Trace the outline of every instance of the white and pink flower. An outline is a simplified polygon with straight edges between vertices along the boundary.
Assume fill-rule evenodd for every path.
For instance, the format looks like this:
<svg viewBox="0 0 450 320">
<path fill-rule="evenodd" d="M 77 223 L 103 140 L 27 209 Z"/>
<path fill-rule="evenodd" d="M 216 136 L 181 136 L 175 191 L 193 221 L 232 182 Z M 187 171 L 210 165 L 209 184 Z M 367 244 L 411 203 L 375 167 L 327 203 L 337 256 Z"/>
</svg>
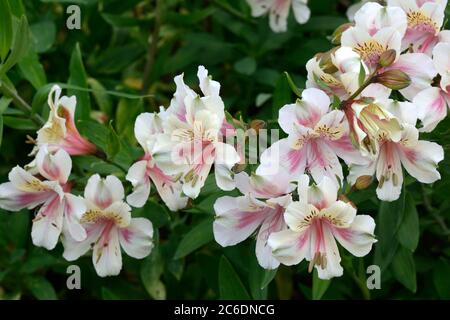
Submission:
<svg viewBox="0 0 450 320">
<path fill-rule="evenodd" d="M 251 8 L 252 12 L 252 16 L 257 17 L 269 14 L 269 22 L 271 29 L 275 32 L 283 32 L 287 30 L 287 21 L 289 14 L 290 7 L 292 6 L 295 18 L 298 23 L 303 24 L 309 20 L 311 14 L 307 4 L 309 0 L 247 0 L 247 1 Z"/>
<path fill-rule="evenodd" d="M 289 134 L 288 138 L 282 139 L 275 143 L 261 154 L 261 164 L 257 170 L 257 174 L 275 174 L 281 167 L 290 174 L 292 179 L 297 179 L 306 172 L 310 172 L 316 181 L 320 181 L 322 177 L 327 176 L 338 184 L 343 180 L 342 168 L 338 158 L 340 158 L 349 163 L 366 163 L 366 161 L 354 147 L 349 137 L 349 127 L 344 112 L 330 109 L 330 99 L 323 91 L 313 88 L 302 91 L 302 99 L 293 104 L 287 105 L 280 109 L 278 121 L 283 131 Z"/>
<path fill-rule="evenodd" d="M 187 198 L 182 196 L 182 186 L 175 176 L 171 176 L 164 173 L 156 164 L 152 156 L 153 147 L 159 135 L 163 133 L 162 123 L 164 115 L 164 109 L 159 113 L 143 113 L 138 116 L 135 123 L 135 137 L 145 152 L 144 158 L 134 163 L 129 169 L 126 179 L 132 183 L 133 187 L 133 193 L 127 196 L 127 202 L 134 207 L 142 207 L 146 202 L 149 196 L 151 187 L 151 182 L 153 182 L 159 194 L 164 202 L 170 210 L 176 211 L 185 207 L 187 203 Z"/>
<path fill-rule="evenodd" d="M 51 90 L 48 97 L 48 102 L 50 109 L 49 118 L 42 128 L 37 133 L 36 145 L 31 154 L 36 154 L 39 149 L 42 145 L 47 145 L 47 148 L 52 152 L 63 148 L 69 155 L 80 155 L 95 154 L 97 150 L 96 146 L 80 135 L 76 126 L 75 122 L 76 96 L 69 97 L 65 96 L 61 96 L 61 88 L 55 84 Z"/>
<path fill-rule="evenodd" d="M 247 173 L 243 172 L 235 175 L 236 186 L 244 196 L 236 197 L 225 196 L 217 199 L 214 205 L 216 216 L 213 226 L 215 240 L 223 247 L 235 245 L 250 237 L 257 229 L 256 254 L 259 263 L 263 268 L 270 269 L 274 269 L 278 267 L 279 263 L 272 255 L 271 250 L 267 244 L 267 240 L 272 233 L 282 230 L 286 228 L 283 218 L 283 214 L 287 205 L 291 202 L 291 197 L 290 193 L 293 189 L 293 185 L 290 183 L 288 174 L 284 172 L 280 173 L 275 176 L 266 176 L 252 175 L 250 178 Z"/>
<path fill-rule="evenodd" d="M 447 116 L 447 106 L 450 106 L 450 43 L 438 43 L 433 50 L 433 61 L 437 71 L 438 71 L 440 78 L 439 86 L 426 89 L 417 94 L 414 98 L 414 102 L 419 108 L 419 117 L 422 121 L 423 126 L 419 131 L 430 132 Z"/>
<path fill-rule="evenodd" d="M 64 250 L 63 257 L 69 261 L 75 260 L 93 248 L 92 259 L 97 274 L 102 277 L 119 274 L 122 267 L 122 257 L 121 248 L 130 256 L 139 259 L 146 257 L 151 251 L 153 247 L 153 227 L 151 222 L 144 218 L 131 218 L 131 209 L 124 201 L 124 189 L 119 179 L 111 175 L 103 179 L 97 174 L 90 177 L 86 186 L 84 194 L 87 210 L 81 217 L 82 226 L 86 229 L 87 237 L 82 241 L 77 241 L 68 234 L 63 239 Z"/>
<path fill-rule="evenodd" d="M 357 210 L 349 204 L 337 199 L 337 187 L 328 177 L 324 177 L 318 185 L 309 186 L 309 177 L 305 175 L 300 178 L 298 187 L 299 201 L 292 202 L 285 210 L 284 219 L 288 228 L 270 235 L 268 242 L 274 256 L 281 263 L 289 266 L 298 264 L 305 259 L 310 262 L 309 271 L 315 266 L 317 270 L 319 278 L 324 279 L 341 276 L 344 272 L 340 264 L 341 260 L 336 240 L 347 250 L 355 256 L 362 257 L 368 254 L 376 240 L 374 236 L 375 223 L 372 217 L 365 215 L 356 215 Z"/>
<path fill-rule="evenodd" d="M 228 126 L 225 118 L 224 105 L 219 93 L 220 84 L 212 80 L 204 67 L 200 66 L 197 74 L 202 92 L 205 96 L 200 96 L 184 84 L 182 75 L 176 77 L 177 90 L 166 113 L 162 124 L 164 133 L 159 135 L 153 150 L 153 158 L 158 166 L 168 175 L 179 176 L 184 194 L 191 198 L 196 198 L 204 184 L 213 164 L 215 168 L 216 183 L 222 190 L 232 190 L 234 187 L 232 167 L 241 160 L 233 145 L 222 142 L 223 134 Z"/>
<path fill-rule="evenodd" d="M 70 156 L 62 148 L 53 154 L 48 151 L 47 146 L 42 145 L 36 157 L 36 165 L 39 177 L 34 176 L 17 165 L 9 174 L 9 182 L 0 185 L 0 207 L 10 211 L 18 211 L 25 208 L 32 209 L 41 206 L 33 220 L 32 231 L 32 240 L 35 245 L 51 250 L 55 247 L 62 232 L 80 241 L 86 238 L 86 233 L 79 221 L 82 214 L 87 210 L 82 198 L 71 194 L 68 179 L 73 165 Z"/>
<path fill-rule="evenodd" d="M 349 165 L 350 173 L 347 180 L 352 184 L 356 184 L 356 179 L 361 176 L 371 176 L 375 174 L 378 181 L 378 186 L 376 192 L 379 199 L 386 201 L 395 201 L 400 195 L 403 182 L 403 176 L 402 165 L 408 173 L 422 183 L 432 183 L 440 179 L 440 175 L 437 169 L 438 163 L 443 160 L 444 156 L 442 147 L 433 142 L 419 140 L 419 132 L 415 127 L 417 119 L 417 108 L 414 104 L 407 102 L 392 102 L 385 106 L 386 111 L 395 116 L 402 124 L 403 129 L 401 130 L 399 139 L 395 138 L 386 130 L 380 130 L 377 137 L 378 151 L 377 155 L 369 165 L 362 166 L 358 165 Z"/>
</svg>

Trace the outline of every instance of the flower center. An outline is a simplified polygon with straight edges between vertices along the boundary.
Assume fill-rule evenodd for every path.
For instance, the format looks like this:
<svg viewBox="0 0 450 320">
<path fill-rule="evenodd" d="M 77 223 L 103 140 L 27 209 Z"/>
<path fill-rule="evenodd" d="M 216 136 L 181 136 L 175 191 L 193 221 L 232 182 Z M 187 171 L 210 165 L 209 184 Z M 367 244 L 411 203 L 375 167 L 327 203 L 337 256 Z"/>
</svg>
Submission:
<svg viewBox="0 0 450 320">
<path fill-rule="evenodd" d="M 435 34 L 435 33 L 439 32 L 439 26 L 428 16 L 422 12 L 420 11 L 411 11 L 407 13 L 407 17 L 408 27 L 422 32 Z"/>
<path fill-rule="evenodd" d="M 125 221 L 122 216 L 118 213 L 100 210 L 101 209 L 91 209 L 84 213 L 80 221 L 82 223 L 91 223 L 106 222 L 110 222 L 120 227 L 124 227 L 127 225 Z"/>
<path fill-rule="evenodd" d="M 373 40 L 370 40 L 358 45 L 354 49 L 361 57 L 364 61 L 365 62 L 370 65 L 374 65 L 378 64 L 379 60 L 381 54 L 386 51 L 386 48 L 378 42 Z"/>
</svg>

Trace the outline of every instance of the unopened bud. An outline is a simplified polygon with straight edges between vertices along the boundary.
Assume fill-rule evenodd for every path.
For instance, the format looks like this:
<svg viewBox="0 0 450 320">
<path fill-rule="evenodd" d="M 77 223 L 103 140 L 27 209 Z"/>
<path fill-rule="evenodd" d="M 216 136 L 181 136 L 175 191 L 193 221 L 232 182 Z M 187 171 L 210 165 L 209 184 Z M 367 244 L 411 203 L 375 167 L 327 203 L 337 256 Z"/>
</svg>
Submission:
<svg viewBox="0 0 450 320">
<path fill-rule="evenodd" d="M 405 88 L 409 86 L 411 82 L 411 80 L 409 76 L 404 72 L 400 70 L 396 69 L 391 69 L 393 70 L 388 70 L 380 74 L 376 77 L 376 81 L 381 84 L 391 89 L 396 90 L 400 90 Z"/>
<path fill-rule="evenodd" d="M 266 125 L 265 121 L 261 120 L 254 120 L 250 122 L 250 128 L 253 129 L 258 133 L 260 129 L 264 129 L 266 126 Z"/>
<path fill-rule="evenodd" d="M 346 23 L 341 25 L 336 29 L 335 30 L 331 36 L 331 41 L 333 45 L 340 45 L 341 43 L 341 37 L 344 31 L 346 31 L 346 30 L 354 25 L 353 23 Z"/>
<path fill-rule="evenodd" d="M 356 209 L 358 208 L 356 206 L 346 195 L 342 194 L 338 196 L 338 200 L 342 201 L 349 204 Z"/>
<path fill-rule="evenodd" d="M 335 50 L 331 50 L 331 51 L 324 53 L 321 55 L 319 65 L 323 72 L 330 74 L 332 74 L 338 71 L 338 69 L 333 63 L 331 56 L 334 51 Z"/>
<path fill-rule="evenodd" d="M 396 51 L 393 49 L 389 49 L 381 54 L 379 61 L 379 65 L 382 67 L 387 67 L 393 64 L 396 58 Z"/>
<path fill-rule="evenodd" d="M 355 188 L 359 190 L 362 190 L 368 188 L 371 184 L 373 180 L 372 176 L 366 175 L 365 175 L 357 178 L 355 185 Z"/>
</svg>

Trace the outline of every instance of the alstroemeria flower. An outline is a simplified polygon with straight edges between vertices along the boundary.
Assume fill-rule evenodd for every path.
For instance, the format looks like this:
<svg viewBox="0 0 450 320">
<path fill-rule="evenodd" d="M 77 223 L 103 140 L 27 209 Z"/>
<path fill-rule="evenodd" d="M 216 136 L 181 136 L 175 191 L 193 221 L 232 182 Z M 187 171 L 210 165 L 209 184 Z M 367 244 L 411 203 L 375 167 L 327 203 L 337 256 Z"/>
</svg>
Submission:
<svg viewBox="0 0 450 320">
<path fill-rule="evenodd" d="M 55 84 L 51 90 L 48 97 L 48 102 L 50 109 L 49 118 L 42 128 L 37 133 L 36 146 L 32 153 L 33 155 L 43 145 L 47 145 L 49 150 L 52 151 L 63 149 L 71 155 L 78 155 L 95 154 L 98 148 L 80 135 L 74 121 L 76 102 L 76 96 L 67 97 L 65 96 L 60 97 L 61 93 L 61 88 Z"/>
<path fill-rule="evenodd" d="M 244 171 L 235 176 L 236 186 L 244 196 L 236 197 L 225 196 L 217 199 L 214 205 L 216 216 L 213 226 L 215 240 L 223 247 L 235 245 L 243 241 L 253 234 L 258 229 L 256 245 L 256 255 L 259 263 L 263 268 L 270 269 L 274 269 L 278 267 L 279 263 L 272 255 L 271 250 L 267 244 L 268 237 L 274 232 L 282 230 L 286 228 L 283 218 L 283 214 L 286 207 L 291 201 L 290 193 L 293 188 L 289 181 L 289 175 L 285 172 L 280 173 L 275 176 L 264 176 L 252 175 L 250 178 Z"/>
<path fill-rule="evenodd" d="M 269 22 L 271 29 L 275 32 L 283 32 L 287 30 L 287 20 L 291 3 L 293 9 L 295 18 L 298 23 L 303 24 L 309 20 L 310 16 L 310 10 L 307 5 L 308 0 L 247 0 L 247 1 L 251 8 L 253 17 L 258 17 L 269 13 Z"/>
<path fill-rule="evenodd" d="M 385 96 L 381 95 L 379 91 L 367 92 L 367 97 L 363 97 L 353 102 L 344 109 L 350 128 L 350 136 L 353 142 L 360 150 L 364 156 L 372 156 L 377 154 L 378 150 L 378 138 L 380 134 L 387 134 L 392 140 L 397 142 L 400 140 L 402 127 L 401 122 L 392 114 L 388 110 L 386 106 L 393 102 Z"/>
<path fill-rule="evenodd" d="M 211 80 L 205 68 L 200 65 L 198 72 L 200 87 L 205 96 L 201 97 L 183 83 L 181 75 L 176 78 L 177 90 L 170 106 L 166 111 L 166 115 L 163 124 L 164 134 L 160 135 L 154 148 L 153 157 L 158 165 L 166 174 L 179 176 L 184 194 L 191 198 L 196 198 L 203 186 L 213 164 L 215 168 L 216 183 L 222 190 L 232 190 L 234 186 L 231 169 L 241 159 L 233 146 L 221 141 L 223 128 L 226 124 L 223 100 L 219 95 L 220 86 L 218 82 Z"/>
<path fill-rule="evenodd" d="M 402 164 L 408 173 L 422 183 L 432 183 L 441 178 L 437 168 L 437 164 L 444 159 L 444 155 L 442 147 L 435 143 L 426 141 L 419 140 L 419 133 L 415 126 L 417 119 L 417 108 L 414 104 L 407 102 L 392 102 L 384 108 L 402 122 L 403 128 L 400 139 L 394 139 L 385 131 L 380 131 L 378 137 L 379 152 L 370 165 L 363 166 L 355 165 L 349 165 L 350 171 L 348 179 L 351 184 L 355 184 L 358 177 L 376 174 L 377 179 L 379 183 L 376 191 L 378 198 L 385 201 L 394 201 L 400 196 L 403 180 Z"/>
<path fill-rule="evenodd" d="M 159 135 L 163 133 L 162 123 L 164 114 L 164 109 L 159 113 L 142 113 L 137 117 L 134 130 L 136 139 L 144 150 L 145 154 L 143 158 L 132 165 L 129 169 L 126 179 L 132 183 L 133 187 L 133 193 L 127 196 L 127 202 L 134 207 L 142 207 L 146 202 L 149 196 L 151 187 L 151 180 L 155 185 L 157 190 L 162 199 L 171 211 L 176 211 L 185 207 L 187 203 L 187 198 L 181 196 L 182 188 L 181 184 L 174 176 L 166 175 L 156 164 L 152 157 L 153 147 Z"/>
<path fill-rule="evenodd" d="M 393 7 L 399 7 L 403 9 L 407 17 L 408 27 L 402 42 L 402 50 L 412 47 L 413 51 L 431 54 L 432 49 L 437 42 L 439 36 L 439 32 L 443 24 L 444 18 L 444 11 L 448 0 L 428 1 L 430 0 L 388 0 L 388 6 Z"/>
<path fill-rule="evenodd" d="M 70 156 L 62 149 L 58 150 L 55 154 L 50 153 L 45 145 L 40 148 L 36 158 L 36 165 L 40 178 L 36 177 L 18 166 L 12 169 L 9 175 L 9 182 L 0 185 L 0 208 L 11 211 L 18 211 L 24 208 L 31 209 L 41 206 L 33 220 L 32 231 L 33 244 L 50 250 L 55 247 L 62 231 L 66 234 L 70 234 L 75 239 L 82 240 L 86 237 L 86 233 L 79 222 L 80 217 L 86 210 L 83 199 L 70 194 L 70 186 L 67 181 L 71 171 L 72 163 Z"/>
<path fill-rule="evenodd" d="M 323 90 L 331 97 L 336 96 L 343 100 L 349 97 L 359 89 L 360 85 L 359 81 L 360 77 L 360 73 L 363 69 L 366 75 L 364 81 L 369 75 L 369 70 L 361 58 L 359 54 L 349 47 L 341 47 L 336 50 L 314 57 L 307 62 L 306 67 L 308 73 L 306 85 L 307 88 L 317 88 Z M 382 90 L 386 91 L 383 95 L 389 95 L 392 90 L 377 83 L 371 83 L 360 95 L 364 95 L 366 91 L 373 90 L 378 86 L 378 90 Z"/>
<path fill-rule="evenodd" d="M 384 27 L 371 34 L 366 28 L 366 26 L 360 26 L 356 25 L 344 31 L 341 38 L 341 46 L 351 47 L 354 51 L 358 53 L 371 72 L 377 68 L 381 54 L 390 49 L 395 50 L 397 59 L 400 53 L 402 35 L 395 27 Z"/>
<path fill-rule="evenodd" d="M 365 163 L 366 161 L 354 147 L 349 139 L 348 130 L 348 125 L 343 112 L 339 110 L 330 110 L 330 99 L 323 91 L 313 88 L 302 91 L 302 99 L 293 104 L 287 105 L 280 109 L 278 121 L 283 131 L 289 134 L 288 138 L 282 139 L 275 143 L 261 154 L 261 164 L 257 170 L 257 174 L 275 174 L 280 167 L 288 171 L 293 179 L 297 179 L 306 172 L 311 173 L 315 180 L 320 181 L 323 176 L 328 176 L 339 185 L 343 178 L 342 168 L 338 157 L 349 163 Z"/>
<path fill-rule="evenodd" d="M 366 3 L 371 2 L 381 2 L 384 0 L 363 0 L 349 6 L 347 9 L 346 13 L 348 20 L 352 22 L 355 20 L 355 16 L 356 14 Z"/>
<path fill-rule="evenodd" d="M 122 260 L 121 247 L 130 256 L 139 259 L 146 257 L 153 247 L 153 227 L 151 222 L 144 218 L 131 218 L 130 208 L 124 201 L 124 189 L 119 179 L 111 175 L 103 179 L 97 174 L 90 177 L 86 186 L 84 194 L 87 210 L 82 216 L 81 221 L 87 233 L 86 239 L 78 242 L 67 234 L 63 239 L 64 250 L 63 257 L 69 261 L 74 261 L 93 248 L 92 259 L 97 274 L 102 277 L 119 274 L 122 267 Z"/>
<path fill-rule="evenodd" d="M 356 209 L 349 204 L 342 201 L 337 201 L 337 187 L 328 177 L 324 177 L 318 185 L 308 186 L 309 178 L 305 175 L 299 180 L 299 201 L 293 202 L 285 209 L 284 219 L 289 228 L 270 235 L 268 242 L 276 259 L 286 265 L 296 265 L 304 259 L 310 261 L 309 272 L 315 265 L 319 278 L 324 279 L 341 276 L 344 272 L 340 264 L 341 260 L 336 240 L 348 251 L 355 256 L 362 257 L 368 254 L 376 240 L 374 236 L 375 223 L 372 217 L 365 215 L 356 215 Z"/>
<path fill-rule="evenodd" d="M 438 43 L 433 50 L 433 62 L 440 76 L 440 87 L 433 87 L 423 90 L 415 96 L 413 101 L 419 108 L 419 117 L 422 121 L 423 126 L 419 131 L 430 132 L 438 125 L 438 123 L 446 117 L 447 111 L 446 105 L 450 107 L 450 43 Z"/>
</svg>

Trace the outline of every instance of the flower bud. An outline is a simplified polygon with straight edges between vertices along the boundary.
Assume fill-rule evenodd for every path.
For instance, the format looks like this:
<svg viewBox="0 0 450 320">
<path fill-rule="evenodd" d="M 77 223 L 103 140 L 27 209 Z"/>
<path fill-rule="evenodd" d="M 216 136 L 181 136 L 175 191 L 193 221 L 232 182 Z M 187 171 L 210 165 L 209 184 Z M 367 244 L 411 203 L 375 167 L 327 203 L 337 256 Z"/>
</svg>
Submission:
<svg viewBox="0 0 450 320">
<path fill-rule="evenodd" d="M 260 129 L 264 129 L 266 125 L 265 121 L 261 120 L 254 120 L 250 122 L 250 128 L 255 130 L 257 134 L 258 133 Z"/>
<path fill-rule="evenodd" d="M 373 180 L 372 176 L 368 175 L 366 175 L 358 177 L 355 183 L 355 188 L 359 190 L 362 190 L 368 188 L 371 184 Z"/>
<path fill-rule="evenodd" d="M 390 49 L 384 52 L 380 55 L 379 64 L 382 67 L 387 67 L 391 65 L 394 63 L 396 56 L 396 52 L 394 49 Z"/>
<path fill-rule="evenodd" d="M 411 80 L 409 76 L 404 72 L 400 70 L 396 69 L 391 69 L 393 70 L 388 70 L 376 76 L 376 82 L 377 82 L 391 89 L 396 90 L 400 90 L 405 88 L 409 86 L 411 82 Z"/>
<path fill-rule="evenodd" d="M 338 200 L 342 201 L 349 204 L 356 209 L 358 208 L 356 206 L 346 195 L 342 194 L 338 196 Z"/>
<path fill-rule="evenodd" d="M 353 23 L 346 23 L 341 25 L 337 28 L 335 30 L 331 36 L 331 41 L 333 45 L 340 45 L 341 41 L 341 37 L 343 32 L 354 25 Z"/>
</svg>

